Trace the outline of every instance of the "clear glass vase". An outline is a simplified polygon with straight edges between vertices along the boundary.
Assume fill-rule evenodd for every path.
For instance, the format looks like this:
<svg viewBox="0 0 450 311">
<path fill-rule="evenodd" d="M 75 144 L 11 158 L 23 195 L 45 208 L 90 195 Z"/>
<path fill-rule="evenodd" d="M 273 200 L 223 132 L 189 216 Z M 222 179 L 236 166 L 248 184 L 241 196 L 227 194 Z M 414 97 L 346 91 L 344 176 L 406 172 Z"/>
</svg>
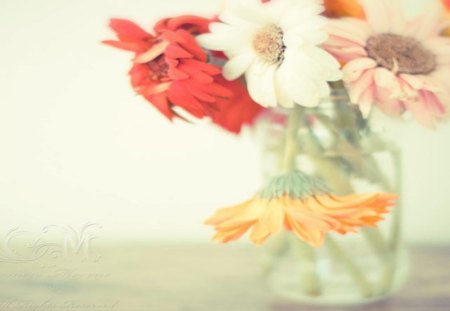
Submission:
<svg viewBox="0 0 450 311">
<path fill-rule="evenodd" d="M 377 228 L 362 228 L 358 234 L 329 234 L 324 245 L 320 249 L 312 248 L 290 233 L 284 233 L 272 238 L 266 246 L 268 250 L 264 265 L 264 272 L 271 290 L 277 294 L 304 303 L 322 305 L 347 305 L 367 303 L 387 297 L 402 287 L 407 277 L 408 263 L 407 253 L 401 241 L 401 208 L 400 202 Z M 324 100 L 318 108 L 303 109 L 299 117 L 297 137 L 298 151 L 295 161 L 296 169 L 323 179 L 336 195 L 371 192 L 386 192 L 400 194 L 401 184 L 401 158 L 399 150 L 393 142 L 388 139 L 392 131 L 387 129 L 384 120 L 364 119 L 356 107 L 350 104 L 348 96 L 343 88 L 336 88 L 328 99 Z M 274 110 L 269 112 L 258 121 L 257 132 L 261 142 L 264 167 L 263 173 L 266 179 L 281 172 L 286 141 L 288 110 Z"/>
</svg>

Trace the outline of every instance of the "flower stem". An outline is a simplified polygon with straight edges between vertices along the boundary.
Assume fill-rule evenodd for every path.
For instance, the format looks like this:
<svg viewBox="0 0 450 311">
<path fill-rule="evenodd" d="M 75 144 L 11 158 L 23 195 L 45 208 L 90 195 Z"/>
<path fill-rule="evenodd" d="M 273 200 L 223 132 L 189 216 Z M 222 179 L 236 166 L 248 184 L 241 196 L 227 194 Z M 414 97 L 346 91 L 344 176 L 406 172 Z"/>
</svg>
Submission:
<svg viewBox="0 0 450 311">
<path fill-rule="evenodd" d="M 267 247 L 268 247 L 268 253 L 270 254 L 266 259 L 264 263 L 262 268 L 262 272 L 264 277 L 269 277 L 273 272 L 277 262 L 282 258 L 284 254 L 288 252 L 290 248 L 290 244 L 289 235 L 282 233 L 274 236 L 271 240 Z"/>
<path fill-rule="evenodd" d="M 393 220 L 389 245 L 390 248 L 393 253 L 397 253 L 401 239 L 401 230 L 402 208 L 402 193 L 403 188 L 401 174 L 402 176 L 401 156 L 400 151 L 396 151 L 394 155 L 395 157 L 395 165 L 398 169 L 397 174 L 397 186 L 399 193 L 400 198 L 397 202 L 397 206 L 393 212 Z"/>
<path fill-rule="evenodd" d="M 316 166 L 317 171 L 322 178 L 324 178 L 331 187 L 340 194 L 347 194 L 354 193 L 353 187 L 348 177 L 342 174 L 342 170 L 335 161 L 318 157 L 313 157 L 312 159 Z M 328 240 L 327 246 L 337 259 L 344 265 L 357 286 L 365 298 L 373 295 L 372 286 L 352 258 L 330 237 Z M 353 158 L 358 159 L 361 155 L 360 151 L 348 141 L 341 136 L 334 123 L 326 117 L 317 114 L 316 116 L 335 138 L 341 146 L 345 146 L 350 156 L 349 159 Z M 321 141 L 316 134 L 313 128 L 309 128 L 308 135 L 302 142 L 307 144 L 309 150 L 316 154 L 320 154 L 326 151 Z M 366 231 L 363 229 L 365 237 L 370 241 L 371 247 L 376 250 L 387 249 L 386 244 L 379 230 Z M 381 259 L 386 259 L 384 251 L 378 253 Z M 389 277 L 383 278 L 388 279 Z"/>
<path fill-rule="evenodd" d="M 302 122 L 303 114 L 303 108 L 297 105 L 291 110 L 289 117 L 288 123 L 285 140 L 285 146 L 282 171 L 287 174 L 291 173 L 296 170 L 296 162 L 298 151 L 298 134 L 299 128 Z"/>
<path fill-rule="evenodd" d="M 370 168 L 370 175 L 382 186 L 385 191 L 391 192 L 395 192 L 395 189 L 383 173 L 374 157 L 370 154 L 365 154 L 360 145 L 359 136 L 358 122 L 348 122 L 348 113 L 339 109 L 337 111 L 338 123 L 347 124 L 346 131 L 351 131 L 351 135 L 343 135 L 337 124 L 333 123 L 328 117 L 319 114 L 316 116 L 334 137 L 336 142 L 344 149 L 347 156 L 343 160 L 351 162 L 356 169 Z M 392 232 L 388 241 L 382 234 L 380 228 L 361 228 L 362 233 L 372 249 L 383 265 L 377 290 L 378 294 L 384 294 L 390 291 L 392 288 L 395 275 L 396 255 L 400 238 L 400 218 L 401 211 L 398 205 L 393 212 Z M 327 176 L 327 181 L 331 184 L 333 189 L 337 190 L 341 194 L 349 194 L 355 192 L 349 180 L 343 180 L 341 169 L 333 162 L 318 164 L 316 165 L 321 169 L 321 173 Z M 318 146 L 322 146 L 321 142 L 314 133 L 310 133 L 316 140 Z M 379 150 L 387 147 L 383 145 L 377 147 L 371 145 L 371 149 Z M 385 144 L 380 140 L 375 140 L 377 144 Z M 398 168 L 400 164 L 397 159 L 396 165 Z M 336 106 L 337 105 L 346 103 L 335 102 Z M 322 147 L 317 150 L 324 152 Z M 353 142 L 351 138 L 356 139 Z"/>
<path fill-rule="evenodd" d="M 305 293 L 310 296 L 318 296 L 321 294 L 320 281 L 317 272 L 317 266 L 315 250 L 310 246 L 301 241 L 297 237 L 293 237 L 291 244 L 296 254 L 302 262 L 300 266 L 302 280 L 301 284 Z M 286 174 L 294 172 L 297 168 L 298 143 L 298 134 L 300 127 L 304 121 L 304 108 L 296 105 L 290 112 L 285 140 L 285 146 L 282 171 Z"/>
<path fill-rule="evenodd" d="M 350 275 L 353 279 L 355 283 L 362 296 L 367 298 L 372 296 L 373 294 L 371 287 L 364 275 L 361 271 L 352 260 L 350 256 L 346 253 L 334 239 L 329 235 L 327 239 L 327 245 L 333 256 L 341 262 L 348 271 Z"/>
<path fill-rule="evenodd" d="M 315 250 L 310 246 L 295 236 L 292 236 L 292 245 L 294 253 L 301 261 L 300 265 L 300 269 L 302 283 L 301 284 L 304 292 L 309 296 L 321 296 L 321 286 L 319 278 L 316 272 L 317 270 L 317 260 Z"/>
</svg>

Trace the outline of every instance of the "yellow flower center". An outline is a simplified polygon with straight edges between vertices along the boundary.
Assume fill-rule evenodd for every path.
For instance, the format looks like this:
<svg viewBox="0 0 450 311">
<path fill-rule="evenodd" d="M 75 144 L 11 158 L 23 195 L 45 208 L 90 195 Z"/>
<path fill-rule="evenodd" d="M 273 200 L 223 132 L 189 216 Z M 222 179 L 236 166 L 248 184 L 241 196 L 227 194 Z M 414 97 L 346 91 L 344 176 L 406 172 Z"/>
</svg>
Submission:
<svg viewBox="0 0 450 311">
<path fill-rule="evenodd" d="M 434 71 L 437 66 L 436 56 L 432 52 L 425 48 L 421 42 L 413 38 L 389 33 L 371 36 L 367 42 L 366 49 L 368 56 L 375 60 L 378 64 L 380 66 L 395 72 L 417 75 L 422 74 L 428 74 Z"/>
<path fill-rule="evenodd" d="M 284 54 L 285 48 L 283 41 L 283 32 L 281 28 L 275 25 L 271 25 L 263 28 L 255 34 L 253 41 L 253 46 L 258 56 L 263 60 L 268 63 L 272 64 L 276 64 L 282 62 Z"/>
</svg>

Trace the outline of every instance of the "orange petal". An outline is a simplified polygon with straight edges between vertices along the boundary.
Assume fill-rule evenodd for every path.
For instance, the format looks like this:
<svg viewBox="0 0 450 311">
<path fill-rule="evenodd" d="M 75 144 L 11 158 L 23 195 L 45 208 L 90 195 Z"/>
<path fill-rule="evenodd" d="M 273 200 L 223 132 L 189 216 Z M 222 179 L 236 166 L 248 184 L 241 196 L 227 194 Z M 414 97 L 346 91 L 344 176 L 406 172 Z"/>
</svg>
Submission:
<svg viewBox="0 0 450 311">
<path fill-rule="evenodd" d="M 228 227 L 232 227 L 238 224 L 242 224 L 251 221 L 255 221 L 261 218 L 267 205 L 267 201 L 263 200 L 259 200 L 257 199 L 245 205 L 241 205 L 237 207 L 233 210 L 233 215 L 220 223 L 216 224 L 216 227 L 220 228 L 221 227 L 225 228 Z"/>
<path fill-rule="evenodd" d="M 215 236 L 213 238 L 214 241 L 221 243 L 227 243 L 238 239 L 243 235 L 250 229 L 253 224 L 254 223 L 250 223 L 243 226 L 233 229 L 235 230 L 225 231 L 221 231 L 217 232 Z"/>
<path fill-rule="evenodd" d="M 220 209 L 215 212 L 214 215 L 209 218 L 205 221 L 205 224 L 210 225 L 216 225 L 225 221 L 233 217 L 237 213 L 253 202 L 253 198 L 239 205 Z"/>
<path fill-rule="evenodd" d="M 287 216 L 287 220 L 294 233 L 302 240 L 314 247 L 320 247 L 324 242 L 325 236 L 324 232 L 314 227 L 305 225 L 297 221 L 293 218 Z"/>
<path fill-rule="evenodd" d="M 365 226 L 373 227 L 376 226 L 379 221 L 383 220 L 381 215 L 387 212 L 387 208 L 393 205 L 397 196 L 396 194 L 374 193 L 370 193 L 368 194 L 359 194 L 339 197 L 337 196 L 325 195 L 317 196 L 308 200 L 311 209 L 319 213 L 325 213 L 332 217 L 340 223 L 340 226 L 334 230 L 340 233 L 354 232 L 357 228 Z"/>
<path fill-rule="evenodd" d="M 271 233 L 265 225 L 260 222 L 257 222 L 253 227 L 252 231 L 250 234 L 250 238 L 254 244 L 259 245 L 261 245 L 270 237 Z"/>
<path fill-rule="evenodd" d="M 260 221 L 263 226 L 266 227 L 269 232 L 273 234 L 281 231 L 283 227 L 283 223 L 285 214 L 284 209 L 283 203 L 279 200 L 271 200 L 266 207 Z"/>
</svg>

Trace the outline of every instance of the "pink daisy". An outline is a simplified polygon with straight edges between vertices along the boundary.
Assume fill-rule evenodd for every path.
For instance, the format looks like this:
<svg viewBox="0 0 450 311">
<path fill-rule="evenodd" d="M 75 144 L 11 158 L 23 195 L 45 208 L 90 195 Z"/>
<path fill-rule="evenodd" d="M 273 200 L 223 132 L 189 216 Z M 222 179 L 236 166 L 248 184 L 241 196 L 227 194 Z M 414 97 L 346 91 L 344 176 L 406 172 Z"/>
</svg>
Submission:
<svg viewBox="0 0 450 311">
<path fill-rule="evenodd" d="M 363 20 L 352 18 L 346 18 L 330 21 L 329 31 L 330 37 L 326 44 L 326 49 L 343 63 L 344 80 L 347 84 L 352 102 L 359 106 L 363 114 L 367 117 L 374 104 L 389 115 L 399 116 L 409 111 L 416 120 L 425 126 L 434 127 L 436 123 L 445 119 L 448 115 L 450 100 L 450 38 L 445 38 L 439 35 L 444 25 L 442 21 L 442 8 L 438 6 L 433 7 L 428 13 L 412 21 L 407 21 L 400 0 L 360 0 L 365 12 L 367 19 Z"/>
</svg>

